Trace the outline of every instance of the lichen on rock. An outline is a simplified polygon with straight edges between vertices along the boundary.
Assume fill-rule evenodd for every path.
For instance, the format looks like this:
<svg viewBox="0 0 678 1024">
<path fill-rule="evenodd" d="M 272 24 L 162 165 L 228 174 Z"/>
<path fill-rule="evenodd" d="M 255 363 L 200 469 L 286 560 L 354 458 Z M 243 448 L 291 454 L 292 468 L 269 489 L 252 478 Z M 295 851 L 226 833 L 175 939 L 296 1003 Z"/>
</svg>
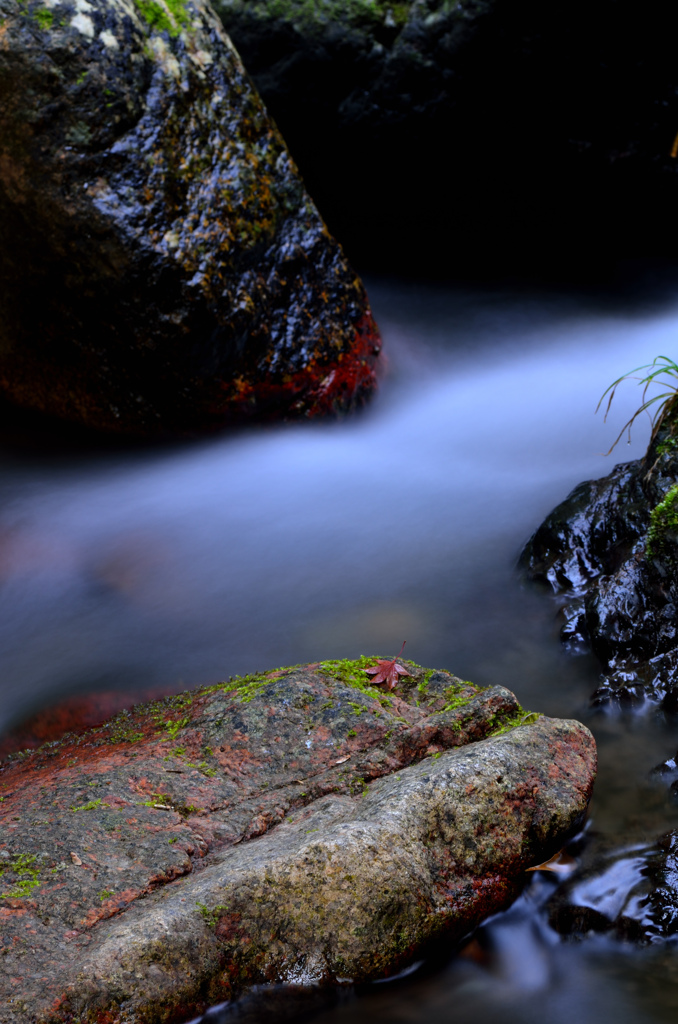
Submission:
<svg viewBox="0 0 678 1024">
<path fill-rule="evenodd" d="M 358 406 L 372 392 L 380 342 L 363 287 L 324 225 L 218 18 L 205 0 L 53 0 L 0 0 L 0 211 L 4 240 L 0 256 L 0 388 L 17 403 L 104 429 L 143 433 L 207 429 L 241 419 L 321 415 Z"/>
<path fill-rule="evenodd" d="M 320 982 L 385 977 L 406 965 L 428 941 L 443 933 L 453 942 L 511 901 L 522 888 L 525 870 L 556 851 L 583 824 L 595 772 L 595 742 L 582 724 L 529 715 L 504 687 L 477 688 L 445 671 L 426 670 L 411 662 L 392 692 L 371 686 L 364 670 L 376 657 L 299 666 L 237 679 L 138 706 L 102 725 L 8 758 L 0 767 L 0 914 L 2 921 L 0 988 L 4 1024 L 19 1024 L 29 1017 L 48 1024 L 105 1019 L 110 1024 L 180 1021 L 257 983 L 305 977 Z"/>
</svg>

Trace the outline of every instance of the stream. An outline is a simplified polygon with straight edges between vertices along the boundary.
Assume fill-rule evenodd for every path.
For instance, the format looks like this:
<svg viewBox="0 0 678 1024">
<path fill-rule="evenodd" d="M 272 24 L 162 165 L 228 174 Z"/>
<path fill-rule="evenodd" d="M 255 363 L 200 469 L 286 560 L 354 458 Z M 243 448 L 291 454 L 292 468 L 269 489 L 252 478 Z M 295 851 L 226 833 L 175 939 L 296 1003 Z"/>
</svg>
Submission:
<svg viewBox="0 0 678 1024">
<path fill-rule="evenodd" d="M 379 395 L 368 409 L 345 422 L 248 429 L 192 443 L 146 447 L 80 444 L 41 425 L 0 432 L 0 733 L 62 697 L 96 691 L 123 691 L 135 699 L 287 664 L 376 653 L 392 657 L 407 639 L 406 656 L 423 665 L 443 667 L 480 685 L 502 684 L 514 691 L 525 708 L 583 720 L 596 734 L 601 764 L 588 827 L 617 851 L 629 851 L 618 871 L 633 870 L 633 852 L 678 824 L 678 808 L 647 774 L 678 748 L 678 725 L 652 710 L 612 714 L 589 709 L 599 670 L 590 655 L 567 653 L 558 642 L 557 605 L 546 596 L 522 584 L 514 568 L 522 546 L 546 514 L 580 481 L 609 473 L 616 461 L 639 457 L 647 445 L 650 424 L 642 419 L 610 457 L 602 456 L 638 403 L 640 391 L 631 384 L 620 390 L 607 423 L 594 414 L 600 394 L 614 378 L 662 353 L 673 355 L 678 324 L 678 288 L 629 288 L 610 293 L 436 286 L 375 279 L 366 282 L 390 364 Z M 670 943 L 642 948 L 601 935 L 567 940 L 550 929 L 542 909 L 558 878 L 538 873 L 513 908 L 486 923 L 460 953 L 443 943 L 403 978 L 313 998 L 301 1006 L 281 993 L 210 1013 L 205 1020 L 307 1018 L 318 1024 L 362 1024 L 378 1020 L 408 1024 L 434 1020 L 529 1022 L 669 1021 L 678 1011 L 678 955 Z M 589 894 L 598 907 L 615 898 L 614 871 Z"/>
</svg>

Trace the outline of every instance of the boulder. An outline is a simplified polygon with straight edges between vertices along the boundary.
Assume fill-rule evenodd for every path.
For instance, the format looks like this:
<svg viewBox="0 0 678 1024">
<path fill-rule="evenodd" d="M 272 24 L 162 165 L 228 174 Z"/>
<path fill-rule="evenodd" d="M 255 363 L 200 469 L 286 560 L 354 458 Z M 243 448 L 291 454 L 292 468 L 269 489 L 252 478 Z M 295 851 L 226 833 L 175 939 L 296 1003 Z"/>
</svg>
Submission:
<svg viewBox="0 0 678 1024">
<path fill-rule="evenodd" d="M 202 431 L 240 420 L 324 415 L 358 406 L 373 391 L 380 341 L 362 285 L 324 225 L 217 16 L 203 0 L 0 0 L 0 304 L 0 388 L 13 402 L 101 430 L 145 434 Z"/>
<path fill-rule="evenodd" d="M 678 712 L 678 568 L 677 541 L 678 507 L 673 489 L 678 481 L 678 417 L 674 409 L 666 419 L 643 459 L 619 465 L 606 478 L 581 484 L 547 518 L 528 543 L 520 561 L 527 576 L 547 585 L 558 597 L 564 619 L 560 637 L 570 645 L 590 647 L 601 662 L 605 678 L 593 697 L 596 704 L 615 702 L 638 705 L 648 700 L 654 705 L 660 701 L 667 712 Z"/>
<path fill-rule="evenodd" d="M 545 4 L 529 0 L 336 0 L 215 0 L 215 6 L 283 135 L 329 225 L 358 265 L 409 273 L 487 272 L 488 267 L 504 276 L 521 270 L 600 274 L 601 257 L 672 254 L 672 214 L 676 167 L 671 150 L 678 127 L 674 112 L 675 64 L 671 42 L 678 29 L 678 12 L 662 0 L 650 0 L 641 10 L 623 10 L 615 0 L 593 0 L 579 18 L 563 0 Z"/>
<path fill-rule="evenodd" d="M 3 1023 L 104 1021 L 109 1024 L 184 1020 L 258 982 L 367 980 L 386 976 L 406 965 L 427 942 L 441 934 L 458 941 L 488 915 L 506 907 L 521 889 L 527 869 L 554 853 L 583 824 L 596 766 L 595 742 L 584 726 L 527 713 L 503 686 L 479 689 L 445 671 L 426 670 L 408 661 L 394 691 L 372 685 L 365 671 L 377 658 L 353 661 L 331 661 L 240 678 L 136 707 L 99 727 L 8 758 L 0 768 L 0 986 Z"/>
</svg>

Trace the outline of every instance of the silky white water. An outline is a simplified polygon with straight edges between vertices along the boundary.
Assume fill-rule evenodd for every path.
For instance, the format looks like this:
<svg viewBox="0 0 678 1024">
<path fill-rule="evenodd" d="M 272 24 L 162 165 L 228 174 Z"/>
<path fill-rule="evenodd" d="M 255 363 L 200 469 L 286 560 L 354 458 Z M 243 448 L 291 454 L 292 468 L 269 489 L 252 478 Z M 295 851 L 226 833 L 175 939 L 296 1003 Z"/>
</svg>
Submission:
<svg viewBox="0 0 678 1024">
<path fill-rule="evenodd" d="M 648 443 L 649 421 L 641 419 L 611 457 L 602 456 L 640 400 L 633 383 L 621 388 L 607 425 L 594 411 L 601 393 L 615 377 L 661 353 L 673 354 L 678 333 L 678 295 L 597 297 L 429 287 L 374 281 L 368 289 L 390 364 L 378 397 L 364 413 L 340 422 L 248 429 L 191 444 L 107 451 L 3 440 L 0 458 L 0 725 L 6 727 L 62 695 L 101 689 L 178 689 L 279 665 L 371 653 L 393 656 L 407 639 L 406 655 L 423 665 L 445 667 L 479 684 L 509 685 L 525 706 L 554 714 L 584 716 L 598 673 L 591 657 L 572 657 L 558 646 L 554 605 L 518 580 L 514 565 L 522 546 L 546 514 L 581 480 L 609 473 L 615 462 L 640 456 Z M 619 965 L 628 956 L 642 976 L 642 954 L 603 946 L 599 960 L 551 935 L 535 912 L 536 889 L 494 925 L 491 966 L 453 964 L 378 993 L 321 1013 L 323 1019 L 359 1013 L 387 1020 L 488 1020 L 500 1010 L 507 1020 L 563 1019 L 641 1021 L 665 1011 L 627 989 L 631 975 Z M 622 721 L 597 724 L 602 762 L 593 818 L 622 844 L 648 769 L 677 746 L 674 734 L 641 717 L 633 727 Z M 672 826 L 676 808 L 658 816 L 657 832 Z"/>
</svg>

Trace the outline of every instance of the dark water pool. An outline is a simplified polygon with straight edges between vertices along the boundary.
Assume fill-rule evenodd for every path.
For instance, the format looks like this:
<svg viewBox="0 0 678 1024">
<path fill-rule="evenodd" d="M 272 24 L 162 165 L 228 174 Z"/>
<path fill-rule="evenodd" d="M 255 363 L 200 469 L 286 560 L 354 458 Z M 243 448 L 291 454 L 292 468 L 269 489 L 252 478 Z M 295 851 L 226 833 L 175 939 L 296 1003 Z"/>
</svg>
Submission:
<svg viewBox="0 0 678 1024">
<path fill-rule="evenodd" d="M 5 728 L 65 694 L 104 689 L 139 693 L 158 686 L 169 691 L 288 663 L 372 653 L 395 654 L 405 638 L 409 657 L 424 665 L 445 667 L 479 684 L 502 683 L 515 691 L 524 706 L 556 715 L 582 717 L 598 736 L 601 766 L 589 826 L 612 849 L 632 852 L 678 824 L 678 809 L 647 776 L 651 767 L 677 750 L 678 727 L 651 711 L 627 717 L 592 716 L 587 706 L 598 672 L 588 655 L 570 656 L 558 646 L 556 610 L 548 598 L 522 586 L 513 568 L 521 547 L 543 517 L 574 485 L 644 451 L 650 427 L 639 422 L 630 445 L 602 457 L 638 400 L 633 386 L 620 394 L 610 425 L 593 414 L 600 394 L 614 377 L 674 347 L 678 326 L 678 291 L 609 297 L 445 288 L 375 281 L 368 288 L 391 362 L 381 395 L 368 411 L 346 423 L 251 430 L 190 445 L 130 451 L 79 449 L 39 437 L 0 437 L 0 728 Z M 644 950 L 600 936 L 567 942 L 550 929 L 540 909 L 557 880 L 539 875 L 512 909 L 486 925 L 461 956 L 442 944 L 405 979 L 298 1004 L 293 996 L 265 994 L 227 1014 L 255 1019 L 308 1015 L 320 1024 L 368 1021 L 508 1021 L 664 1021 L 678 1010 L 678 950 L 664 944 Z"/>
</svg>

